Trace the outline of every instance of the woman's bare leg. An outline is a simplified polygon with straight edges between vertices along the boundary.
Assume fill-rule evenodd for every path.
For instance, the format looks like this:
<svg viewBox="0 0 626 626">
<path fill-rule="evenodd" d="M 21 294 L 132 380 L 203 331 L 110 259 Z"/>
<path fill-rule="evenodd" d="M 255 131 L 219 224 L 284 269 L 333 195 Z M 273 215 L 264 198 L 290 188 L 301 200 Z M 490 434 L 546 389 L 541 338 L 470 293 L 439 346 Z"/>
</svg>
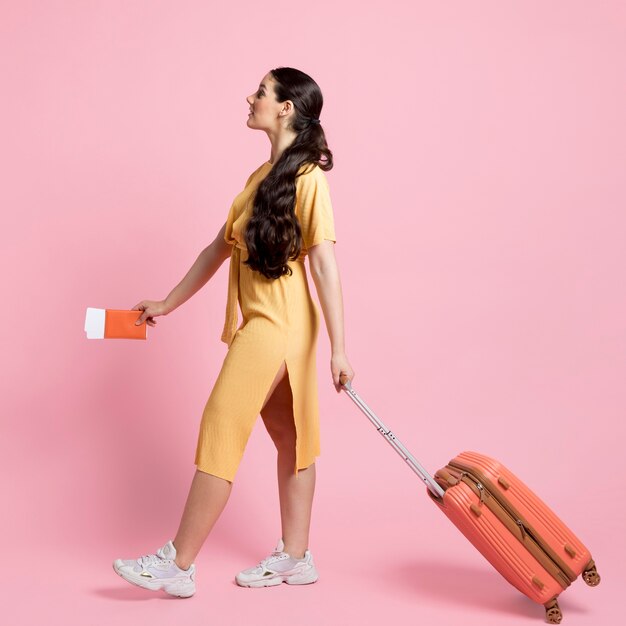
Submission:
<svg viewBox="0 0 626 626">
<path fill-rule="evenodd" d="M 315 488 L 316 470 L 314 463 L 307 468 L 299 471 L 297 478 L 294 473 L 295 456 L 291 446 L 291 453 L 279 452 L 277 464 L 283 541 L 285 545 L 284 551 L 294 558 L 303 558 L 308 546 L 313 497 Z"/>
<path fill-rule="evenodd" d="M 296 436 L 293 412 L 293 397 L 286 372 L 261 412 L 267 430 L 278 450 L 277 469 L 284 550 L 294 558 L 302 558 L 308 546 L 310 524 L 316 476 L 316 471 L 314 462 L 307 469 L 299 470 L 297 478 L 294 471 Z"/>
<path fill-rule="evenodd" d="M 232 482 L 201 471 L 196 470 L 176 537 L 173 541 L 177 554 L 175 561 L 180 568 L 187 569 L 195 560 L 203 544 L 226 505 L 232 490 Z M 280 382 L 285 377 L 286 365 L 283 363 L 275 377 L 263 405 L 265 407 Z"/>
<path fill-rule="evenodd" d="M 177 554 L 175 562 L 181 569 L 187 569 L 194 561 L 208 535 L 225 507 L 232 490 L 232 483 L 226 480 L 196 469 L 178 531 L 173 541 Z"/>
</svg>

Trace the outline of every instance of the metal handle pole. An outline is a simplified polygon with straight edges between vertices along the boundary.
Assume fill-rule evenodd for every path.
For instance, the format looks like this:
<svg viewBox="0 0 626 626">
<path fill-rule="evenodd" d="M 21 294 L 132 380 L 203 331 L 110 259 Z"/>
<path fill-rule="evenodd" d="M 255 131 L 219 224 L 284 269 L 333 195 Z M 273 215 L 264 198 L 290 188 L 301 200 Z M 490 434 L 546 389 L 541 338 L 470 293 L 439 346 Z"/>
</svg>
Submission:
<svg viewBox="0 0 626 626">
<path fill-rule="evenodd" d="M 443 497 L 444 491 L 430 474 L 413 456 L 397 438 L 382 422 L 367 405 L 352 387 L 349 380 L 343 381 L 348 378 L 342 373 L 340 377 L 342 388 L 355 403 L 365 414 L 384 437 L 407 463 L 411 468 L 424 482 L 430 491 L 434 495 L 439 498 Z"/>
</svg>

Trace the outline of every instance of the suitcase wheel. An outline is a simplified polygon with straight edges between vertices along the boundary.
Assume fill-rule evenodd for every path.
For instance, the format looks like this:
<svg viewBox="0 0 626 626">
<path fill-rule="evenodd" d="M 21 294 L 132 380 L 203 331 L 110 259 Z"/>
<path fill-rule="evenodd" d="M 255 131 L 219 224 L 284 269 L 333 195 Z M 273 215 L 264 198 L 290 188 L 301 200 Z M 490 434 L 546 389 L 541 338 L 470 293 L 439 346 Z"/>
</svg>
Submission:
<svg viewBox="0 0 626 626">
<path fill-rule="evenodd" d="M 562 619 L 562 614 L 557 601 L 556 597 L 544 605 L 546 610 L 546 618 L 549 623 L 554 624 L 559 624 Z"/>
<path fill-rule="evenodd" d="M 587 585 L 594 587 L 598 585 L 601 579 L 597 571 L 596 566 L 593 560 L 591 560 L 583 573 L 583 579 Z"/>
</svg>

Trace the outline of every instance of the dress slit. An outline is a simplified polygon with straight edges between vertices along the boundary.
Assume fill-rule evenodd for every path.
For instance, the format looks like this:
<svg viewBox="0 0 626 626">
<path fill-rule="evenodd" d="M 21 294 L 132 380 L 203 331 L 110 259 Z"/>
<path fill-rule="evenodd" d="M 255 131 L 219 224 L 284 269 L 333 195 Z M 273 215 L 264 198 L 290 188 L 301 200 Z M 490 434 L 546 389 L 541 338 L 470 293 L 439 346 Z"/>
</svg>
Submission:
<svg viewBox="0 0 626 626">
<path fill-rule="evenodd" d="M 286 357 L 280 362 L 285 364 L 285 376 L 290 389 L 291 397 L 291 417 L 295 433 L 295 459 L 294 472 L 297 477 L 298 471 L 298 421 L 296 418 L 296 394 L 294 390 Z M 274 376 L 274 381 L 280 368 L 279 367 Z M 271 396 L 268 400 L 268 404 L 271 398 Z M 265 409 L 260 412 L 262 414 Z"/>
<path fill-rule="evenodd" d="M 298 466 L 298 436 L 299 438 L 298 429 L 298 419 L 296 419 L 296 394 L 294 391 L 289 370 L 289 366 L 285 357 L 284 361 L 285 365 L 288 384 L 290 388 L 291 398 L 291 403 L 292 409 L 291 414 L 294 426 L 295 434 L 295 462 L 294 471 L 297 479 L 299 467 Z"/>
</svg>

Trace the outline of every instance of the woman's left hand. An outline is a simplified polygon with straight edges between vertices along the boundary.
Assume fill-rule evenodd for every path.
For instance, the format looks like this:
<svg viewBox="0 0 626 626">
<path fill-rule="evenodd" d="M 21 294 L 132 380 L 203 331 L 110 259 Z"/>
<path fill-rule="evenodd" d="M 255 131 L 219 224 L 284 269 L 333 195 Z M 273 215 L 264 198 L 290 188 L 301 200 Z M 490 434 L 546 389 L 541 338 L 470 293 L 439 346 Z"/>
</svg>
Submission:
<svg viewBox="0 0 626 626">
<path fill-rule="evenodd" d="M 345 353 L 336 353 L 331 356 L 331 371 L 333 380 L 337 393 L 341 392 L 343 386 L 340 381 L 340 374 L 344 374 L 344 382 L 347 375 L 348 380 L 351 382 L 355 375 Z"/>
</svg>

